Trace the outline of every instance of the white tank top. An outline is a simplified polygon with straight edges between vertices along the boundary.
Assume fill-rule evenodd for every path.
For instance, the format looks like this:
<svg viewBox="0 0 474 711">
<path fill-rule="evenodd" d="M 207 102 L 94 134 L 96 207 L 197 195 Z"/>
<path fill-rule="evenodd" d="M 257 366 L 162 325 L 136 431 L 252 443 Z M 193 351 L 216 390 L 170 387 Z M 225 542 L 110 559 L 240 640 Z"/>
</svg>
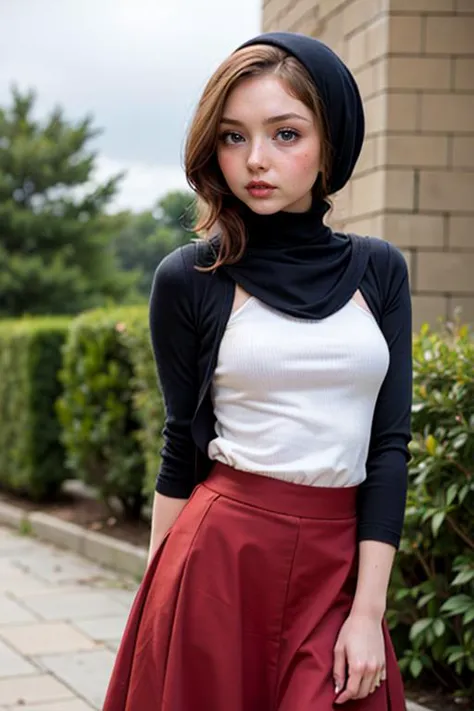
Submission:
<svg viewBox="0 0 474 711">
<path fill-rule="evenodd" d="M 220 346 L 211 392 L 216 418 L 216 438 L 209 443 L 208 455 L 235 468 L 306 485 L 329 487 L 355 486 L 366 478 L 365 466 L 376 399 L 389 365 L 389 351 L 385 340 L 372 314 L 352 300 L 337 312 L 322 320 L 302 320 L 282 313 L 251 297 L 231 315 Z"/>
</svg>

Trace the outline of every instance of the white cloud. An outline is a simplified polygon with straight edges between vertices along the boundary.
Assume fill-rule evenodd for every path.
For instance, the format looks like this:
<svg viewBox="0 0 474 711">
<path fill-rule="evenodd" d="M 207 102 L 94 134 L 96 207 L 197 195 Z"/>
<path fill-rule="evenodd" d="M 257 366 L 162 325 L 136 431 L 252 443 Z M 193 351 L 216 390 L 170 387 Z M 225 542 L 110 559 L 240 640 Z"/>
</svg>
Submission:
<svg viewBox="0 0 474 711">
<path fill-rule="evenodd" d="M 183 170 L 178 166 L 164 166 L 134 162 L 119 161 L 102 155 L 97 162 L 97 168 L 93 181 L 101 182 L 123 171 L 128 172 L 121 184 L 121 188 L 112 205 L 112 211 L 118 211 L 124 209 L 129 209 L 136 211 L 151 209 L 159 198 L 171 190 L 180 189 L 188 189 Z"/>
</svg>

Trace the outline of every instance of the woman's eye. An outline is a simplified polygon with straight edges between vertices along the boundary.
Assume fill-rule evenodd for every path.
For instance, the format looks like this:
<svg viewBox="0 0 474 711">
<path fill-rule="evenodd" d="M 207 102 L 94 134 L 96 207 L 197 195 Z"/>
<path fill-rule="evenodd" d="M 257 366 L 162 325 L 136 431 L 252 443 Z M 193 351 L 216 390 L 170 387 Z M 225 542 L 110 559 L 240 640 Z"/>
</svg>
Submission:
<svg viewBox="0 0 474 711">
<path fill-rule="evenodd" d="M 235 132 L 226 132 L 221 135 L 221 141 L 226 144 L 233 144 L 239 142 L 242 137 L 241 135 Z"/>
<path fill-rule="evenodd" d="M 299 135 L 295 130 L 291 129 L 283 129 L 278 132 L 278 135 L 282 137 L 284 143 L 285 142 L 292 142 L 297 139 Z"/>
</svg>

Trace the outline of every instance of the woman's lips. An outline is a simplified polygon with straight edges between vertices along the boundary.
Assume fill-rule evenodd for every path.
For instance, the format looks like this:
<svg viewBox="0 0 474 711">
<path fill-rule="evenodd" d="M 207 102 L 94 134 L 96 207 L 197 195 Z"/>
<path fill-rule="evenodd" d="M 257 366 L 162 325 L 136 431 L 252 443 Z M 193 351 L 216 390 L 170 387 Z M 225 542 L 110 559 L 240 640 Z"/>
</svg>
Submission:
<svg viewBox="0 0 474 711">
<path fill-rule="evenodd" d="M 266 185 L 250 185 L 245 189 L 254 197 L 261 198 L 265 198 L 271 196 L 273 192 L 276 188 L 272 186 Z"/>
</svg>

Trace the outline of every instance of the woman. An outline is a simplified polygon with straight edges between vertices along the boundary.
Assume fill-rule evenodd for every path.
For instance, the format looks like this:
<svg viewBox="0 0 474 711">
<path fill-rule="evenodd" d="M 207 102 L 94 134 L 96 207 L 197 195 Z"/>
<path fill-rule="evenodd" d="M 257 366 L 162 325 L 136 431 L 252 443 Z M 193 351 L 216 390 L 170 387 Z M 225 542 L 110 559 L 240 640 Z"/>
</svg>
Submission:
<svg viewBox="0 0 474 711">
<path fill-rule="evenodd" d="M 313 38 L 291 33 L 269 33 L 245 43 L 218 68 L 205 89 L 189 132 L 186 150 L 186 174 L 199 199 L 200 225 L 209 237 L 172 252 L 157 268 L 150 303 L 151 336 L 167 413 L 161 465 L 154 504 L 149 565 L 133 606 L 103 708 L 109 711 L 325 711 L 343 703 L 357 711 L 401 711 L 405 708 L 402 682 L 384 618 L 389 577 L 402 526 L 406 493 L 411 387 L 411 319 L 407 268 L 399 250 L 379 239 L 333 233 L 324 223 L 329 196 L 342 188 L 350 178 L 362 146 L 364 122 L 360 96 L 349 70 L 331 50 Z"/>
</svg>

